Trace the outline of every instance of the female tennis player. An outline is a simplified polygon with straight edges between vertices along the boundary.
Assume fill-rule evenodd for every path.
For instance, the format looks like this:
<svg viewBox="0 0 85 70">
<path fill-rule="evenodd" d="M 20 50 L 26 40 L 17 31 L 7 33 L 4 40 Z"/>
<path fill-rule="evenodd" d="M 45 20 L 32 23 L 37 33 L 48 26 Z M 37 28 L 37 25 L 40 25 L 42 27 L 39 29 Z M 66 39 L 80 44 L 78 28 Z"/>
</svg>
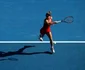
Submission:
<svg viewBox="0 0 85 70">
<path fill-rule="evenodd" d="M 39 40 L 42 41 L 43 41 L 43 38 L 45 34 L 47 35 L 50 41 L 51 49 L 52 53 L 55 53 L 53 40 L 52 35 L 51 29 L 50 26 L 54 24 L 56 24 L 62 21 L 52 21 L 51 11 L 48 11 L 46 14 L 46 18 L 44 20 L 44 24 L 42 28 L 40 30 Z"/>
</svg>

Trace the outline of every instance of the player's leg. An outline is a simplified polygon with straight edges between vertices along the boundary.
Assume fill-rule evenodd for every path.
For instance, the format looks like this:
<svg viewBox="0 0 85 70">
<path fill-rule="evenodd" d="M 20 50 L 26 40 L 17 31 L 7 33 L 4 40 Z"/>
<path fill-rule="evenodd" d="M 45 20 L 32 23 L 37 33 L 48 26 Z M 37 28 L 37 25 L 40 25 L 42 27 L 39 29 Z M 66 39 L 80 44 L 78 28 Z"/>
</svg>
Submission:
<svg viewBox="0 0 85 70">
<path fill-rule="evenodd" d="M 43 38 L 45 33 L 43 29 L 40 30 L 39 40 L 42 41 L 43 41 Z"/>
<path fill-rule="evenodd" d="M 41 34 L 40 32 L 39 39 L 41 41 L 43 41 L 44 34 Z"/>
<path fill-rule="evenodd" d="M 52 53 L 55 53 L 53 40 L 52 35 L 52 33 L 50 32 L 48 32 L 47 35 L 49 38 L 51 46 L 51 49 Z"/>
</svg>

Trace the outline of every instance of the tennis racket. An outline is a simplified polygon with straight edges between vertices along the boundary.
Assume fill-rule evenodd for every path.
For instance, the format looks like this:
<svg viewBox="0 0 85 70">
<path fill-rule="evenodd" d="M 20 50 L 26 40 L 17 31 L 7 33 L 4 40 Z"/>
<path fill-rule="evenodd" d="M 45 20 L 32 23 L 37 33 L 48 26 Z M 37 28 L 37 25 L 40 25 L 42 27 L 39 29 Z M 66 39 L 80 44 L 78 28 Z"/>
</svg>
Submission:
<svg viewBox="0 0 85 70">
<path fill-rule="evenodd" d="M 69 23 L 72 23 L 74 20 L 73 16 L 69 16 L 65 17 L 62 21 L 61 19 L 61 22 Z"/>
</svg>

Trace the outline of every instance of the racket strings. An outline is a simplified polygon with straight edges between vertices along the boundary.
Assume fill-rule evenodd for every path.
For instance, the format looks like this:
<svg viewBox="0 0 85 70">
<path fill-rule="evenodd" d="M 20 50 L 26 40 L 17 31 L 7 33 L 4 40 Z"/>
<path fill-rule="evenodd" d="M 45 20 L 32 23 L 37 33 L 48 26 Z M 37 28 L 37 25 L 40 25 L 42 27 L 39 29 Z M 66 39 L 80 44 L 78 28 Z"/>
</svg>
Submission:
<svg viewBox="0 0 85 70">
<path fill-rule="evenodd" d="M 72 23 L 73 21 L 73 17 L 71 16 L 69 16 L 65 18 L 64 21 L 64 22 L 68 23 Z"/>
</svg>

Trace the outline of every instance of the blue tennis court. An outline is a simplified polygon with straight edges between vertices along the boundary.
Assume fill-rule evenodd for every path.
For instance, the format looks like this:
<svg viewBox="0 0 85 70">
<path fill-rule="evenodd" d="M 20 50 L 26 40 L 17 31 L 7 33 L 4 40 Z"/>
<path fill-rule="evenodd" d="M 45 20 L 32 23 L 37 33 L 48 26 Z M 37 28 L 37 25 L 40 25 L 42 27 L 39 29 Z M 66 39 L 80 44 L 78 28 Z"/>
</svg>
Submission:
<svg viewBox="0 0 85 70">
<path fill-rule="evenodd" d="M 51 28 L 53 36 L 53 39 L 56 41 L 85 41 L 85 2 L 84 0 L 0 0 L 0 41 L 38 41 L 38 39 L 39 31 L 43 24 L 43 20 L 45 17 L 45 13 L 50 10 L 52 11 L 52 15 L 54 20 L 60 20 L 67 16 L 73 16 L 74 18 L 74 22 L 70 24 L 62 23 L 52 26 Z M 50 51 L 50 44 L 30 44 L 32 43 L 24 44 L 26 43 L 20 44 L 11 44 L 13 43 L 8 44 L 4 43 L 5 44 L 0 43 L 0 69 L 3 70 L 20 70 L 18 69 L 25 70 L 64 70 L 85 70 L 85 45 L 84 43 L 79 44 L 73 43 L 75 44 L 63 43 L 60 44 L 58 42 L 55 46 L 55 50 L 56 52 L 55 54 L 51 54 Z M 50 40 L 45 36 L 44 39 L 46 41 Z"/>
</svg>

